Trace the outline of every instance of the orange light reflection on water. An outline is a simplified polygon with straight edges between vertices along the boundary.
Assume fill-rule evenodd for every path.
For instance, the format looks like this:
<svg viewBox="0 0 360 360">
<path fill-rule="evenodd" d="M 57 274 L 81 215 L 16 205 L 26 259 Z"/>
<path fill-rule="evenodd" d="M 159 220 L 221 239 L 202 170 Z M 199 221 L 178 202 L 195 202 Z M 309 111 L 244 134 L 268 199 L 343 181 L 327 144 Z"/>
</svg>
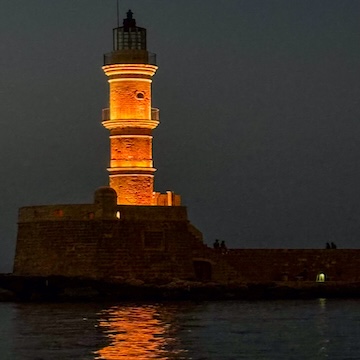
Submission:
<svg viewBox="0 0 360 360">
<path fill-rule="evenodd" d="M 184 355 L 185 351 L 178 349 L 177 340 L 172 334 L 171 326 L 171 320 L 168 314 L 162 314 L 160 306 L 154 305 L 148 305 L 144 306 L 135 306 L 113 307 L 100 313 L 99 326 L 110 341 L 109 345 L 97 351 L 95 359 L 112 360 L 124 358 L 131 359 L 185 359 Z"/>
</svg>

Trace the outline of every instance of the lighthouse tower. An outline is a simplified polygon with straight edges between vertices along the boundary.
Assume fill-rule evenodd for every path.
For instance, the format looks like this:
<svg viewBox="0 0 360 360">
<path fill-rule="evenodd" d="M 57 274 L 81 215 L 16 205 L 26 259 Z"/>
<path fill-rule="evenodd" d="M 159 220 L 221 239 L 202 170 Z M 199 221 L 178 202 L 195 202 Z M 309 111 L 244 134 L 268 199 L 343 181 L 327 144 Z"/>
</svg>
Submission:
<svg viewBox="0 0 360 360">
<path fill-rule="evenodd" d="M 153 189 L 155 168 L 153 167 L 152 152 L 152 130 L 159 125 L 159 110 L 151 107 L 151 87 L 152 77 L 157 70 L 155 54 L 147 52 L 146 37 L 146 29 L 137 26 L 130 9 L 123 21 L 123 26 L 113 29 L 113 52 L 104 55 L 104 64 L 103 69 L 108 78 L 110 89 L 109 108 L 103 110 L 103 126 L 110 131 L 110 153 L 109 184 L 117 193 L 117 203 L 123 205 L 158 205 L 159 194 L 155 194 Z"/>
</svg>

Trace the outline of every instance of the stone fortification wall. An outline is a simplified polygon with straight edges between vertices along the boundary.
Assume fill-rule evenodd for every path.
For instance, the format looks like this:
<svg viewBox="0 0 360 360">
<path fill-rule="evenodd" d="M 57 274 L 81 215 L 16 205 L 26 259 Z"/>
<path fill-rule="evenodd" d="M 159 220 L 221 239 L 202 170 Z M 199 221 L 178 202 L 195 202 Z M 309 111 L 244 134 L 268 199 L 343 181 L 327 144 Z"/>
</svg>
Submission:
<svg viewBox="0 0 360 360">
<path fill-rule="evenodd" d="M 119 205 L 115 208 L 119 212 L 120 220 L 126 220 L 141 221 L 145 220 L 149 221 L 184 221 L 188 222 L 187 211 L 186 207 L 180 206 L 168 207 L 170 206 L 127 206 Z"/>
<path fill-rule="evenodd" d="M 23 207 L 19 209 L 18 222 L 21 223 L 31 222 L 46 221 L 56 221 L 79 220 L 86 220 L 94 218 L 97 207 L 93 204 L 82 204 L 70 205 L 61 204 L 57 205 L 37 206 Z"/>
<path fill-rule="evenodd" d="M 114 280 L 138 279 L 151 282 L 179 279 L 225 282 L 315 281 L 320 272 L 324 274 L 327 280 L 340 281 L 360 281 L 360 250 L 324 249 L 233 249 L 225 251 L 212 249 L 202 243 L 202 234 L 188 220 L 186 208 L 181 206 L 129 206 L 116 204 L 116 194 L 113 189 L 105 187 L 97 190 L 93 204 L 35 206 L 21 208 L 19 212 L 18 234 L 14 270 L 15 275 L 85 277 L 97 279 Z"/>
<path fill-rule="evenodd" d="M 187 219 L 186 207 L 124 206 L 116 206 L 110 211 L 99 210 L 99 206 L 91 204 L 83 205 L 63 205 L 20 208 L 17 244 L 14 268 L 14 273 L 18 275 L 34 275 L 47 276 L 51 275 L 78 276 L 102 279 L 129 279 L 133 278 L 150 281 L 175 278 L 194 279 L 194 272 L 191 253 L 192 249 L 203 245 L 199 236 Z M 104 219 L 97 214 L 104 214 Z"/>
<path fill-rule="evenodd" d="M 63 204 L 56 205 L 36 206 L 23 207 L 19 209 L 18 223 L 46 221 L 91 220 L 104 218 L 104 212 L 103 207 L 95 204 L 75 204 L 73 205 Z M 109 210 L 111 216 L 106 216 L 110 219 L 132 220 L 137 221 L 141 220 L 162 221 L 188 221 L 186 207 L 180 206 L 173 207 L 165 206 L 137 206 L 117 205 Z"/>
<path fill-rule="evenodd" d="M 226 261 L 239 272 L 239 278 L 257 282 L 272 281 L 316 281 L 317 275 L 321 273 L 325 274 L 326 280 L 335 281 L 360 281 L 360 250 L 350 249 L 233 249 L 222 255 Z"/>
</svg>

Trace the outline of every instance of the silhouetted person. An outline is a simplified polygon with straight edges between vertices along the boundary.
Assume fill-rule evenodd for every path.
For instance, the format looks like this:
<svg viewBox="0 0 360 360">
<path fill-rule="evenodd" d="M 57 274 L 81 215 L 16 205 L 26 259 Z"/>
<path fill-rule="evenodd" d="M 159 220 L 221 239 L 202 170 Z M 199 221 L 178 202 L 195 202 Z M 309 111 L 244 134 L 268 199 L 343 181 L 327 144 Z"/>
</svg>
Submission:
<svg viewBox="0 0 360 360">
<path fill-rule="evenodd" d="M 225 244 L 225 241 L 221 241 L 220 247 L 222 250 L 226 250 L 227 248 Z"/>
<path fill-rule="evenodd" d="M 329 243 L 327 241 L 326 245 L 326 249 L 331 249 L 331 247 Z"/>
<path fill-rule="evenodd" d="M 335 243 L 331 242 L 331 249 L 336 249 L 337 247 Z"/>
<path fill-rule="evenodd" d="M 219 249 L 220 248 L 220 244 L 218 239 L 216 239 L 213 245 L 214 249 Z"/>
</svg>

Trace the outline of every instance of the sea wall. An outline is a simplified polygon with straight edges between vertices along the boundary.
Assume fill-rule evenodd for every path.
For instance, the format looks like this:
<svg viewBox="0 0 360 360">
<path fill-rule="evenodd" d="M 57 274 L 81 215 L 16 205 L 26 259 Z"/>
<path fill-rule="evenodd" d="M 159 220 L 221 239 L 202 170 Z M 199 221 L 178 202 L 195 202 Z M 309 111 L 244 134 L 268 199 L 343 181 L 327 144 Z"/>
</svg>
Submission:
<svg viewBox="0 0 360 360">
<path fill-rule="evenodd" d="M 360 250 L 346 249 L 234 249 L 226 250 L 210 248 L 203 243 L 201 232 L 188 221 L 186 206 L 134 206 L 116 205 L 116 193 L 110 188 L 104 187 L 96 190 L 93 204 L 58 205 L 24 207 L 19 210 L 18 233 L 14 269 L 14 274 L 21 276 L 53 276 L 76 277 L 119 282 L 133 280 L 148 283 L 164 283 L 178 279 L 189 281 L 214 282 L 225 284 L 233 283 L 293 282 L 315 282 L 319 280 L 349 282 L 360 282 Z"/>
<path fill-rule="evenodd" d="M 194 271 L 191 253 L 192 249 L 204 247 L 198 233 L 187 219 L 186 208 L 182 207 L 129 206 L 117 206 L 114 210 L 114 215 L 113 219 L 88 216 L 91 210 L 97 211 L 89 205 L 77 205 L 73 207 L 69 206 L 30 207 L 21 209 L 19 218 L 17 244 L 14 266 L 14 274 L 32 276 L 49 276 L 53 275 L 75 277 L 79 276 L 97 279 L 139 279 L 145 281 L 154 281 L 162 279 L 180 278 L 189 279 L 194 278 Z M 66 215 L 76 213 L 73 217 Z"/>
<path fill-rule="evenodd" d="M 238 271 L 240 278 L 244 278 L 248 281 L 316 281 L 318 275 L 322 272 L 325 276 L 325 281 L 360 281 L 360 249 L 232 249 L 223 253 L 223 257 L 234 269 Z"/>
</svg>

